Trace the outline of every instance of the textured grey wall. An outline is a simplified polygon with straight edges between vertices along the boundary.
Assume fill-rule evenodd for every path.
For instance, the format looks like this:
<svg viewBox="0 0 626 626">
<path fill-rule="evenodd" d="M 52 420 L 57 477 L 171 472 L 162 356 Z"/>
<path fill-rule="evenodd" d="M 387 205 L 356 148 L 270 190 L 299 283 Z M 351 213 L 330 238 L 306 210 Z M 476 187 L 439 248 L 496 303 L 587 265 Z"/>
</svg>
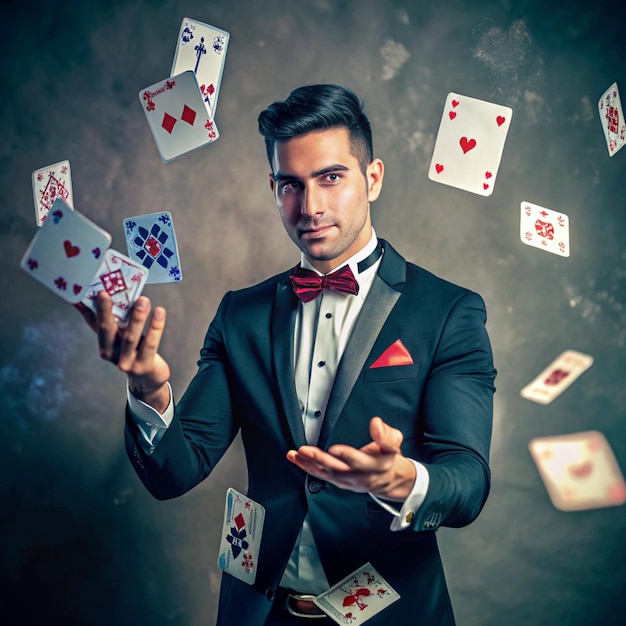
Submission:
<svg viewBox="0 0 626 626">
<path fill-rule="evenodd" d="M 163 351 L 174 368 L 173 386 L 179 396 L 193 374 L 201 340 L 223 291 L 255 282 L 294 263 L 299 256 L 283 232 L 269 193 L 264 148 L 256 130 L 257 111 L 301 83 L 336 82 L 352 87 L 364 99 L 375 128 L 375 151 L 386 163 L 385 188 L 373 211 L 376 230 L 410 259 L 485 296 L 498 373 L 492 461 L 493 492 L 480 519 L 467 529 L 439 531 L 458 626 L 622 624 L 619 610 L 626 585 L 625 507 L 565 514 L 552 507 L 526 446 L 532 437 L 594 429 L 604 432 L 625 469 L 626 261 L 624 196 L 625 150 L 609 159 L 596 108 L 600 95 L 616 80 L 626 95 L 624 2 L 491 1 L 268 0 L 36 2 L 7 6 L 1 24 L 0 246 L 3 252 L 0 342 L 0 489 L 1 501 L 0 609 L 10 624 L 137 624 L 195 626 L 213 623 L 219 578 L 215 562 L 226 486 L 246 487 L 240 448 L 230 451 L 216 475 L 176 502 L 157 503 L 143 490 L 124 455 L 122 436 L 124 377 L 97 358 L 94 338 L 74 310 L 19 269 L 19 261 L 36 229 L 29 176 L 34 169 L 68 158 L 72 166 L 75 207 L 113 234 L 113 246 L 123 251 L 122 217 L 164 209 L 174 212 L 184 271 L 182 284 L 149 286 L 145 293 L 168 308 L 169 320 Z M 136 94 L 169 74 L 180 22 L 185 15 L 212 24 L 232 33 L 216 120 L 222 136 L 214 145 L 165 165 L 160 161 Z M 427 173 L 445 97 L 451 91 L 513 107 L 514 113 L 494 194 L 486 198 L 430 182 Z M 524 199 L 568 214 L 571 221 L 571 257 L 566 260 L 519 243 L 519 204 Z M 595 356 L 595 365 L 551 406 L 524 401 L 518 393 L 554 356 L 570 347 Z"/>
</svg>

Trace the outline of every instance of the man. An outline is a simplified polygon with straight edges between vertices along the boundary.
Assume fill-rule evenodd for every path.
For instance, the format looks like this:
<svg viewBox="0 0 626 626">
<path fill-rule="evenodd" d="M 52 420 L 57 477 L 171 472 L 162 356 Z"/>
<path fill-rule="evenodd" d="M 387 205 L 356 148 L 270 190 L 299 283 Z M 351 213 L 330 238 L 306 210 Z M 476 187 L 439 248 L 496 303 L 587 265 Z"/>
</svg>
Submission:
<svg viewBox="0 0 626 626">
<path fill-rule="evenodd" d="M 101 355 L 128 375 L 127 450 L 139 477 L 154 496 L 162 500 L 184 494 L 208 475 L 240 431 L 248 465 L 248 496 L 265 507 L 266 515 L 254 586 L 223 574 L 218 617 L 219 626 L 249 626 L 330 622 L 310 600 L 368 562 L 400 595 L 400 599 L 371 619 L 370 624 L 453 625 L 454 621 L 435 535 L 439 525 L 458 527 L 472 523 L 484 505 L 491 484 L 488 464 L 494 373 L 482 298 L 405 261 L 388 243 L 377 238 L 371 223 L 370 205 L 380 194 L 384 171 L 382 160 L 373 157 L 370 125 L 355 94 L 335 85 L 315 85 L 295 89 L 285 101 L 274 103 L 259 115 L 259 128 L 265 139 L 271 168 L 270 183 L 284 227 L 301 252 L 301 265 L 249 288 L 226 294 L 207 332 L 197 373 L 180 402 L 173 404 L 169 367 L 157 351 L 165 323 L 165 309 L 156 306 L 150 319 L 150 300 L 138 299 L 126 330 L 115 326 L 108 295 L 99 294 L 97 321 L 84 313 L 98 334 Z"/>
</svg>

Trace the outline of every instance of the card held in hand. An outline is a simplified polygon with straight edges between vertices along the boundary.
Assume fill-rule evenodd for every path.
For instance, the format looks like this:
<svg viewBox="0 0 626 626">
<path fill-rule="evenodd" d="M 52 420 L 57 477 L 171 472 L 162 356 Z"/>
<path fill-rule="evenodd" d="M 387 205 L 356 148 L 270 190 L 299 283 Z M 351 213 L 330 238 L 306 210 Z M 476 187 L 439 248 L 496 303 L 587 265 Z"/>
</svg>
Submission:
<svg viewBox="0 0 626 626">
<path fill-rule="evenodd" d="M 45 220 L 52 205 L 57 198 L 61 198 L 71 209 L 73 206 L 73 195 L 70 165 L 69 161 L 65 160 L 36 170 L 32 173 L 32 182 L 37 226 L 41 226 Z"/>
<path fill-rule="evenodd" d="M 253 584 L 256 578 L 257 566 L 263 527 L 265 518 L 265 510 L 263 506 L 232 488 L 227 489 L 222 536 L 220 544 L 217 567 L 248 584 Z"/>
<path fill-rule="evenodd" d="M 218 138 L 218 131 L 207 109 L 195 76 L 192 69 L 159 82 L 139 92 L 139 97 L 159 152 L 162 161 L 166 163 L 182 155 L 212 143 Z"/>
<path fill-rule="evenodd" d="M 486 196 L 492 195 L 512 114 L 511 108 L 450 92 L 447 97 L 436 141 L 428 175 L 430 180 L 481 195 Z"/>
<path fill-rule="evenodd" d="M 325 592 L 317 596 L 314 600 L 315 604 L 319 607 L 338 624 L 348 624 L 355 626 L 362 624 L 386 608 L 394 602 L 400 599 L 400 595 L 384 580 L 371 564 L 367 563 Z"/>
<path fill-rule="evenodd" d="M 104 253 L 112 243 L 110 234 L 70 207 L 58 197 L 53 204 L 45 221 L 31 242 L 21 261 L 21 268 L 62 298 L 73 304 L 80 302 L 84 296 L 102 261 Z"/>
</svg>

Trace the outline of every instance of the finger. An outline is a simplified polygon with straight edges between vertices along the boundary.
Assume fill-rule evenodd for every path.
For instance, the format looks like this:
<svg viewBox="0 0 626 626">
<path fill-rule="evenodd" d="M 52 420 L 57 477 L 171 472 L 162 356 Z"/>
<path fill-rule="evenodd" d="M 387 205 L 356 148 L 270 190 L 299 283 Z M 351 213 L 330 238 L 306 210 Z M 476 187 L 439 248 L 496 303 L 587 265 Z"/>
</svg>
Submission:
<svg viewBox="0 0 626 626">
<path fill-rule="evenodd" d="M 287 458 L 305 471 L 316 474 L 322 473 L 326 475 L 336 472 L 342 472 L 351 471 L 352 468 L 338 458 L 315 447 L 311 446 L 302 446 L 296 451 L 290 451 Z"/>
<path fill-rule="evenodd" d="M 154 310 L 147 330 L 141 341 L 137 358 L 138 361 L 144 364 L 152 363 L 156 354 L 157 354 L 165 326 L 166 318 L 166 312 L 163 307 L 157 306 Z"/>
<path fill-rule="evenodd" d="M 391 454 L 401 452 L 401 446 L 403 439 L 403 435 L 401 431 L 388 425 L 379 417 L 374 417 L 370 422 L 370 434 L 374 442 L 379 446 L 382 453 Z"/>
<path fill-rule="evenodd" d="M 73 305 L 78 311 L 90 328 L 95 332 L 97 332 L 97 322 L 95 313 L 81 302 L 78 302 Z"/>
<path fill-rule="evenodd" d="M 96 330 L 101 358 L 111 361 L 116 362 L 117 358 L 116 352 L 118 336 L 118 327 L 112 312 L 112 300 L 109 294 L 105 291 L 101 291 L 97 295 L 95 302 L 96 308 Z"/>
<path fill-rule="evenodd" d="M 132 308 L 129 317 L 128 325 L 120 331 L 120 339 L 118 366 L 122 371 L 130 371 L 133 367 L 138 356 L 137 351 L 141 342 L 143 341 L 143 335 L 147 320 L 150 313 L 151 305 L 149 298 L 142 296 L 137 299 Z"/>
</svg>

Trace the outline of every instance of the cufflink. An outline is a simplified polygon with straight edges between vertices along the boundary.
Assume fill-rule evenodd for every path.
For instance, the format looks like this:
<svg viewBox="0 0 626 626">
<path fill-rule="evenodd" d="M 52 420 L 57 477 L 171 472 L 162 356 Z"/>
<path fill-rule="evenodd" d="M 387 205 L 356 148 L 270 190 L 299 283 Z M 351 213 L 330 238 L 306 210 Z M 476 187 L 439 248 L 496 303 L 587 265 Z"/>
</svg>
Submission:
<svg viewBox="0 0 626 626">
<path fill-rule="evenodd" d="M 415 511 L 411 510 L 409 511 L 408 511 L 405 517 L 405 522 L 407 523 L 411 523 L 414 517 L 414 512 Z"/>
</svg>

